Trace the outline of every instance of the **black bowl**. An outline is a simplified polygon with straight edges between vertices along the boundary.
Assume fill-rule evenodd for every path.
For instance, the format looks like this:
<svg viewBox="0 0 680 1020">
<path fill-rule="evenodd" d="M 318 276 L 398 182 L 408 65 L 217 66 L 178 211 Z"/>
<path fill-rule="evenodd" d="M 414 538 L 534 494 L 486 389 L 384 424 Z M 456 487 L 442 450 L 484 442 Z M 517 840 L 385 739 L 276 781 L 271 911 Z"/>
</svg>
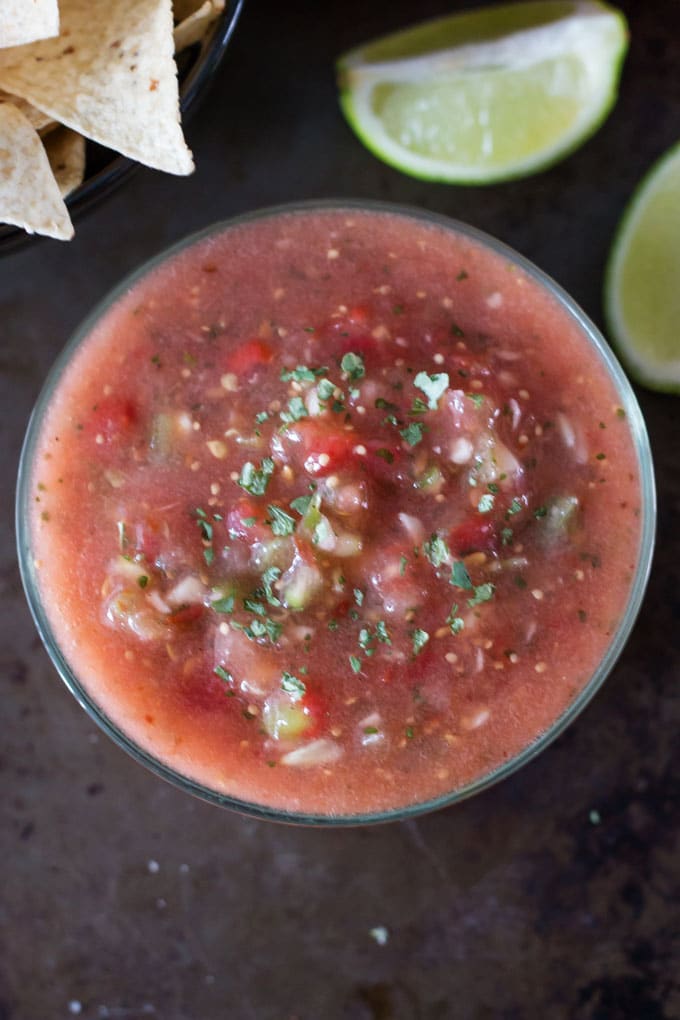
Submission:
<svg viewBox="0 0 680 1020">
<path fill-rule="evenodd" d="M 244 0 L 227 0 L 223 11 L 211 26 L 202 40 L 177 54 L 177 62 L 180 87 L 180 107 L 183 125 L 187 122 L 207 93 L 221 61 L 241 11 Z M 140 164 L 87 139 L 85 176 L 83 182 L 64 200 L 74 222 L 109 194 L 137 169 Z M 30 242 L 44 239 L 42 235 L 30 234 L 17 227 L 1 224 L 0 229 L 0 254 L 6 254 Z"/>
</svg>

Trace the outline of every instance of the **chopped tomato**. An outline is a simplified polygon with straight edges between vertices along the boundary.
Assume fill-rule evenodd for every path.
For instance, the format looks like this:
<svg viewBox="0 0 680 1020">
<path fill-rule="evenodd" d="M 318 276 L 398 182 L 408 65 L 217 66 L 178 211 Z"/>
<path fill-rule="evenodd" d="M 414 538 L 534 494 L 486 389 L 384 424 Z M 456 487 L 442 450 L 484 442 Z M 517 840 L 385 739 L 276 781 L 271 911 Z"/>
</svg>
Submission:
<svg viewBox="0 0 680 1020">
<path fill-rule="evenodd" d="M 201 604 L 197 603 L 178 607 L 168 615 L 168 621 L 177 626 L 186 626 L 194 623 L 203 617 L 206 611 L 206 607 Z"/>
<path fill-rule="evenodd" d="M 106 444 L 113 443 L 125 436 L 136 422 L 138 417 L 135 405 L 128 399 L 113 396 L 103 398 L 93 406 L 92 413 L 87 426 L 89 432 L 102 439 L 98 442 Z"/>
<path fill-rule="evenodd" d="M 356 458 L 354 447 L 361 441 L 355 432 L 337 431 L 333 425 L 309 420 L 303 420 L 285 432 L 283 436 L 284 440 L 288 440 L 290 453 L 295 460 L 300 460 L 309 474 L 316 476 L 323 476 L 333 473 Z"/>
<path fill-rule="evenodd" d="M 497 537 L 494 522 L 478 515 L 473 515 L 452 530 L 450 536 L 450 546 L 454 555 L 464 556 L 474 552 L 489 552 L 495 550 L 497 543 Z"/>
<path fill-rule="evenodd" d="M 227 529 L 230 537 L 242 538 L 251 541 L 260 540 L 264 537 L 271 538 L 271 531 L 265 528 L 265 519 L 261 509 L 252 501 L 246 498 L 242 498 L 229 510 L 226 520 Z"/>
<path fill-rule="evenodd" d="M 249 378 L 256 374 L 257 370 L 271 362 L 273 358 L 273 350 L 269 344 L 258 338 L 254 338 L 245 342 L 230 353 L 226 361 L 226 371 L 231 372 L 240 377 L 245 377 Z"/>
</svg>

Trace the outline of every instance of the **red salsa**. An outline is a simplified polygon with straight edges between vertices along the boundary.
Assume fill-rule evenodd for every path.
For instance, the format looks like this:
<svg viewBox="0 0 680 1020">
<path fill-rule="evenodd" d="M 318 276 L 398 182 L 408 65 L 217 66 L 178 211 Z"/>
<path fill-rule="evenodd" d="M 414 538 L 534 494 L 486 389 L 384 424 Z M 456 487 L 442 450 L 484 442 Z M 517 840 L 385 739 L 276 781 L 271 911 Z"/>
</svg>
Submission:
<svg viewBox="0 0 680 1020">
<path fill-rule="evenodd" d="M 288 811 L 345 815 L 394 809 L 452 791 L 499 766 L 548 729 L 593 675 L 625 608 L 640 544 L 639 477 L 630 429 L 607 371 L 577 323 L 554 297 L 517 266 L 468 237 L 411 217 L 367 211 L 325 210 L 284 213 L 236 225 L 177 254 L 145 276 L 109 308 L 72 356 L 45 413 L 33 469 L 33 555 L 52 630 L 75 674 L 101 709 L 133 742 L 181 774 L 224 794 Z"/>
</svg>

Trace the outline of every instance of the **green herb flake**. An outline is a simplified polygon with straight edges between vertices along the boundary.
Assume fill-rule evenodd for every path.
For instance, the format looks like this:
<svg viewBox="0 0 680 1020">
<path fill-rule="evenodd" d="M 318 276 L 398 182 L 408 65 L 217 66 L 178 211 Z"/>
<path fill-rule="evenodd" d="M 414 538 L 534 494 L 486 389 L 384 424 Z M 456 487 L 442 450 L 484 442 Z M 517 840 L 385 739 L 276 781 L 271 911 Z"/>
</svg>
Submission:
<svg viewBox="0 0 680 1020">
<path fill-rule="evenodd" d="M 598 461 L 602 461 L 606 459 L 606 454 L 602 452 L 598 452 L 600 453 L 596 454 L 596 458 Z"/>
<path fill-rule="evenodd" d="M 270 605 L 277 606 L 281 605 L 280 600 L 274 595 L 272 586 L 279 578 L 281 574 L 281 568 L 274 566 L 270 566 L 264 572 L 262 576 L 262 589 L 258 589 L 257 594 L 263 596 Z"/>
<path fill-rule="evenodd" d="M 513 539 L 513 530 L 510 528 L 503 528 L 501 532 L 501 540 L 503 546 L 507 546 L 511 544 Z"/>
<path fill-rule="evenodd" d="M 295 519 L 279 507 L 271 503 L 267 508 L 270 518 L 266 523 L 268 523 L 274 535 L 281 536 L 287 536 L 293 534 L 295 527 Z"/>
<path fill-rule="evenodd" d="M 525 579 L 519 575 L 514 576 L 514 582 L 517 587 L 521 589 L 525 589 L 527 587 L 527 583 Z"/>
<path fill-rule="evenodd" d="M 450 334 L 457 337 L 464 337 L 464 331 L 460 328 L 458 324 L 453 321 L 450 328 Z"/>
<path fill-rule="evenodd" d="M 384 644 L 391 645 L 392 643 L 386 624 L 383 620 L 379 620 L 375 626 L 375 634 L 379 642 Z"/>
<path fill-rule="evenodd" d="M 212 547 L 204 548 L 203 554 L 205 562 L 209 566 L 213 564 L 214 558 L 214 551 Z"/>
<path fill-rule="evenodd" d="M 213 669 L 214 674 L 218 676 L 222 681 L 229 684 L 233 683 L 233 675 L 228 671 L 219 665 Z"/>
<path fill-rule="evenodd" d="M 149 581 L 149 577 L 145 575 L 140 575 L 137 580 L 139 587 L 143 589 L 147 587 Z"/>
<path fill-rule="evenodd" d="M 261 424 L 269 418 L 269 415 L 267 411 L 263 411 L 255 414 L 255 420 L 256 424 Z"/>
<path fill-rule="evenodd" d="M 297 497 L 290 502 L 290 507 L 302 516 L 306 515 L 313 497 L 310 495 L 308 496 L 303 496 Z"/>
<path fill-rule="evenodd" d="M 416 376 L 414 380 L 414 385 L 424 393 L 428 401 L 428 406 L 430 410 L 436 410 L 438 406 L 438 401 L 449 385 L 449 377 L 447 373 L 439 373 L 431 374 L 421 371 Z"/>
<path fill-rule="evenodd" d="M 468 272 L 464 269 L 461 269 L 459 273 L 457 274 L 456 279 L 458 281 L 462 281 L 468 278 L 469 276 Z"/>
<path fill-rule="evenodd" d="M 619 419 L 625 419 L 626 417 L 626 413 L 624 409 L 620 407 L 618 407 L 616 411 L 616 414 Z"/>
<path fill-rule="evenodd" d="M 368 725 L 363 728 L 363 733 L 366 735 L 375 735 L 379 733 L 378 727 Z"/>
<path fill-rule="evenodd" d="M 490 493 L 484 493 L 481 497 L 478 503 L 477 509 L 482 514 L 490 512 L 493 508 L 494 504 L 494 495 Z"/>
<path fill-rule="evenodd" d="M 361 607 L 363 603 L 364 599 L 364 593 L 360 589 L 356 588 L 353 591 L 355 601 L 358 606 Z"/>
<path fill-rule="evenodd" d="M 519 513 L 522 509 L 522 504 L 518 498 L 514 497 L 505 515 L 506 519 Z"/>
<path fill-rule="evenodd" d="M 301 700 L 306 695 L 306 686 L 304 682 L 289 672 L 284 671 L 282 675 L 281 684 L 281 689 L 286 693 L 290 695 L 292 701 L 296 702 Z"/>
<path fill-rule="evenodd" d="M 234 593 L 228 595 L 211 602 L 211 608 L 218 613 L 229 614 L 233 613 L 235 601 Z"/>
<path fill-rule="evenodd" d="M 365 368 L 362 356 L 352 352 L 348 352 L 343 357 L 341 361 L 341 368 L 343 372 L 347 373 L 350 379 L 357 380 L 365 377 Z"/>
<path fill-rule="evenodd" d="M 445 540 L 435 533 L 423 545 L 423 550 L 427 558 L 436 569 L 441 566 L 449 559 L 450 553 Z"/>
<path fill-rule="evenodd" d="M 331 619 L 328 623 L 328 629 L 333 632 L 338 630 L 339 624 L 337 620 Z"/>
<path fill-rule="evenodd" d="M 452 634 L 457 635 L 464 629 L 464 621 L 461 617 L 457 615 L 459 607 L 457 603 L 454 603 L 448 616 L 445 622 L 450 628 Z"/>
<path fill-rule="evenodd" d="M 579 609 L 578 612 L 578 616 L 581 623 L 585 623 L 587 619 L 587 613 L 583 609 Z"/>
<path fill-rule="evenodd" d="M 356 674 L 360 672 L 361 668 L 361 661 L 358 657 L 354 655 L 350 655 L 349 660 L 352 671 Z"/>
<path fill-rule="evenodd" d="M 265 494 L 269 479 L 274 471 L 274 461 L 269 457 L 264 457 L 258 470 L 252 462 L 246 462 L 243 466 L 238 480 L 238 484 L 251 495 L 259 496 Z"/>
<path fill-rule="evenodd" d="M 388 401 L 381 397 L 375 399 L 374 405 L 376 409 L 383 410 L 393 413 L 398 411 L 399 409 L 397 405 Z"/>
<path fill-rule="evenodd" d="M 389 449 L 385 448 L 380 448 L 375 451 L 375 454 L 389 464 L 394 463 L 394 455 Z"/>
<path fill-rule="evenodd" d="M 416 397 L 413 401 L 410 413 L 413 415 L 417 415 L 424 414 L 429 408 L 429 404 L 420 397 Z"/>
<path fill-rule="evenodd" d="M 408 726 L 406 727 L 405 728 L 405 735 L 407 739 L 413 739 L 414 735 L 414 731 L 412 726 Z"/>
<path fill-rule="evenodd" d="M 328 371 L 326 367 L 311 369 L 308 366 L 298 365 L 294 370 L 282 370 L 280 377 L 282 381 L 288 381 L 293 380 L 297 382 L 314 382 L 317 377 L 321 376 Z"/>
<path fill-rule="evenodd" d="M 421 442 L 423 437 L 424 425 L 421 423 L 413 422 L 400 431 L 400 434 L 409 446 L 414 446 Z"/>
<path fill-rule="evenodd" d="M 329 401 L 332 397 L 335 391 L 335 385 L 328 379 L 325 378 L 320 380 L 317 386 L 317 394 L 320 401 L 325 402 Z"/>
<path fill-rule="evenodd" d="M 401 555 L 400 560 L 399 572 L 402 577 L 405 575 L 406 569 L 408 562 L 406 555 Z"/>
<path fill-rule="evenodd" d="M 484 401 L 484 395 L 477 393 L 467 393 L 466 395 L 469 400 L 473 403 L 476 409 L 480 409 L 483 405 Z"/>
<path fill-rule="evenodd" d="M 285 424 L 291 424 L 304 418 L 310 415 L 302 397 L 298 396 L 294 396 L 288 401 L 287 410 L 282 410 L 279 416 Z"/>
<path fill-rule="evenodd" d="M 427 643 L 431 637 L 427 631 L 418 628 L 413 631 L 411 636 L 412 638 L 413 656 L 417 656 Z"/>
<path fill-rule="evenodd" d="M 495 591 L 495 586 L 492 584 L 487 582 L 475 587 L 473 598 L 468 599 L 468 604 L 471 608 L 491 600 Z"/>
<path fill-rule="evenodd" d="M 159 368 L 161 367 L 161 360 L 159 355 L 155 354 L 150 359 L 152 364 Z"/>
<path fill-rule="evenodd" d="M 473 585 L 469 574 L 462 561 L 454 561 L 451 574 L 450 583 L 454 586 L 464 590 L 473 590 Z"/>
</svg>

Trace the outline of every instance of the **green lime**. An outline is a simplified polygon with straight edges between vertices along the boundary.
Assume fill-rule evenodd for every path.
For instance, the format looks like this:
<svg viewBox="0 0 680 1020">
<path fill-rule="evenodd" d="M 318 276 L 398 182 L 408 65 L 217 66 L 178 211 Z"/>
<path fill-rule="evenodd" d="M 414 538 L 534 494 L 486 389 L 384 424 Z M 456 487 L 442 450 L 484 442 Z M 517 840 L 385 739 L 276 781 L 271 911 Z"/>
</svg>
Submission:
<svg viewBox="0 0 680 1020">
<path fill-rule="evenodd" d="M 415 177 L 448 182 L 483 184 L 534 173 L 570 153 L 596 130 L 613 106 L 628 38 L 626 20 L 618 10 L 595 0 L 538 0 L 470 11 L 427 22 L 353 50 L 342 57 L 337 64 L 341 106 L 351 126 L 366 146 L 384 161 Z"/>
<path fill-rule="evenodd" d="M 605 280 L 605 313 L 613 341 L 632 376 L 649 388 L 680 393 L 680 213 L 680 142 L 653 165 L 635 191 L 620 224 L 610 253 Z"/>
</svg>

